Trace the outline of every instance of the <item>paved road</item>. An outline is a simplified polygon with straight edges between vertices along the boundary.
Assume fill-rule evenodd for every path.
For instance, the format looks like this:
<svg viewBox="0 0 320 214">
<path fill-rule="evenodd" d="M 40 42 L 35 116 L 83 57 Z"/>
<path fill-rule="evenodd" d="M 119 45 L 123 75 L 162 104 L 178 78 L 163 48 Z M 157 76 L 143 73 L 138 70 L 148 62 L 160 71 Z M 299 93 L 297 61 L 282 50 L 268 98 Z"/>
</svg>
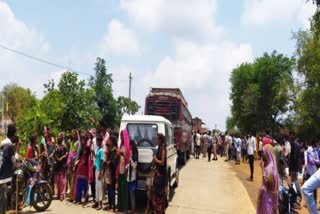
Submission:
<svg viewBox="0 0 320 214">
<path fill-rule="evenodd" d="M 216 214 L 233 213 L 242 214 L 255 213 L 254 207 L 247 193 L 245 188 L 235 174 L 230 165 L 219 159 L 219 161 L 209 163 L 204 159 L 197 160 L 191 159 L 184 168 L 181 169 L 180 174 L 180 180 L 179 187 L 175 189 L 173 197 L 169 207 L 166 213 L 173 214 L 210 214 L 214 213 Z M 54 201 L 52 205 L 46 213 L 58 213 L 81 214 L 102 213 L 102 211 L 98 212 L 89 207 L 84 208 L 78 205 L 69 204 L 66 202 Z"/>
<path fill-rule="evenodd" d="M 173 214 L 203 214 L 222 213 L 220 214 L 229 213 L 242 213 L 246 214 L 251 213 L 255 213 L 254 207 L 247 193 L 245 188 L 229 165 L 221 159 L 214 162 L 207 162 L 207 160 L 199 158 L 201 159 L 199 160 L 192 159 L 181 171 L 180 176 L 180 183 L 178 187 L 167 211 Z"/>
</svg>

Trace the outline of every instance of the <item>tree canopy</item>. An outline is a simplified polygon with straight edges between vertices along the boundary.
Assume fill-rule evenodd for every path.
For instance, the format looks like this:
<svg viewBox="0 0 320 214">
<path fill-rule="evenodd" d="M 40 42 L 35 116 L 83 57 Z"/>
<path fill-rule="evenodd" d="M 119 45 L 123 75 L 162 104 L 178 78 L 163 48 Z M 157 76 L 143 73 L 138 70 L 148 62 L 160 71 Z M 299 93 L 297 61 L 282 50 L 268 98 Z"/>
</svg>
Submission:
<svg viewBox="0 0 320 214">
<path fill-rule="evenodd" d="M 300 135 L 309 140 L 320 137 L 320 64 L 320 9 L 319 11 L 320 1 L 313 1 L 317 4 L 317 9 L 311 20 L 311 26 L 310 30 L 297 32 L 294 36 L 296 40 L 296 48 L 297 70 L 300 75 L 301 82 L 299 94 L 296 101 L 296 109 L 295 124 Z M 311 136 L 310 133 L 314 133 Z"/>
<path fill-rule="evenodd" d="M 291 99 L 294 85 L 294 80 L 292 74 L 295 62 L 293 58 L 290 58 L 274 51 L 270 54 L 266 53 L 261 57 L 257 58 L 253 63 L 246 63 L 242 64 L 233 70 L 230 80 L 231 84 L 231 91 L 230 98 L 232 102 L 231 112 L 233 116 L 226 121 L 230 124 L 230 120 L 243 132 L 248 132 L 252 129 L 259 131 L 269 128 L 276 129 L 284 122 L 283 117 L 288 111 L 291 103 Z"/>
<path fill-rule="evenodd" d="M 113 95 L 112 86 L 113 81 L 111 73 L 107 73 L 106 65 L 105 64 L 105 59 L 97 58 L 95 65 L 95 76 L 90 77 L 89 85 L 93 90 L 93 100 L 96 102 L 100 112 L 102 115 L 102 120 L 111 128 L 115 128 L 119 126 L 119 121 L 120 121 L 118 113 L 117 104 L 116 100 Z"/>
</svg>

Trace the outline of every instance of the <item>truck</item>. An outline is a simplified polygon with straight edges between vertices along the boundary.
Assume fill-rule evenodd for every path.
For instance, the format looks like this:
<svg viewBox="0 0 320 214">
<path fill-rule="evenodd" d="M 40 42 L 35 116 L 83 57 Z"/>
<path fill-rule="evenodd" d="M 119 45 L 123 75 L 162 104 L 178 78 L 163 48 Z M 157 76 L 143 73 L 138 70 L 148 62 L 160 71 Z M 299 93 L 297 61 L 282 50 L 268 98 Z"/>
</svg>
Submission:
<svg viewBox="0 0 320 214">
<path fill-rule="evenodd" d="M 167 119 L 171 122 L 174 128 L 174 139 L 176 142 L 176 147 L 178 155 L 179 162 L 184 165 L 190 157 L 191 146 L 192 138 L 192 116 L 188 108 L 188 104 L 179 88 L 151 88 L 150 92 L 147 96 L 145 102 L 145 115 L 153 115 L 162 116 Z"/>
</svg>

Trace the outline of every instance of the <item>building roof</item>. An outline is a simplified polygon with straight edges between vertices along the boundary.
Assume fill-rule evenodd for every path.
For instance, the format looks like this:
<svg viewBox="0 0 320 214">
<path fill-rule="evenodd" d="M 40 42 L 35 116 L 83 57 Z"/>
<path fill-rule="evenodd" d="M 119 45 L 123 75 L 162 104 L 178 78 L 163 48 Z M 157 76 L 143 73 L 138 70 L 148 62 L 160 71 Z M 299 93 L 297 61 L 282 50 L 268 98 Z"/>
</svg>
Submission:
<svg viewBox="0 0 320 214">
<path fill-rule="evenodd" d="M 196 117 L 191 120 L 195 121 L 196 120 L 201 121 L 201 124 L 207 124 L 203 122 L 201 118 L 197 117 Z"/>
</svg>

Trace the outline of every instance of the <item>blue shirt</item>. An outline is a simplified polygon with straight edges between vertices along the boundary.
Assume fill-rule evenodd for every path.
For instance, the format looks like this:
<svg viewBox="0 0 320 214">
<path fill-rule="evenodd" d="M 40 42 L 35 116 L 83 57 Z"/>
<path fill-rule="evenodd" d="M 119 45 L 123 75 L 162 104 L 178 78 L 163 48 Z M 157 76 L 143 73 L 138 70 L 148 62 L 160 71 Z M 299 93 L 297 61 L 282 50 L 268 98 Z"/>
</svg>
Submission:
<svg viewBox="0 0 320 214">
<path fill-rule="evenodd" d="M 320 164 L 320 160 L 319 160 L 317 151 L 315 150 L 311 147 L 309 147 L 307 151 L 307 165 L 306 170 L 307 172 L 310 176 L 314 174 L 317 170 L 317 165 L 319 165 Z"/>
<path fill-rule="evenodd" d="M 100 171 L 101 169 L 101 163 L 104 159 L 104 152 L 103 148 L 99 148 L 97 152 L 96 151 L 96 155 L 95 164 L 96 170 Z"/>
</svg>

